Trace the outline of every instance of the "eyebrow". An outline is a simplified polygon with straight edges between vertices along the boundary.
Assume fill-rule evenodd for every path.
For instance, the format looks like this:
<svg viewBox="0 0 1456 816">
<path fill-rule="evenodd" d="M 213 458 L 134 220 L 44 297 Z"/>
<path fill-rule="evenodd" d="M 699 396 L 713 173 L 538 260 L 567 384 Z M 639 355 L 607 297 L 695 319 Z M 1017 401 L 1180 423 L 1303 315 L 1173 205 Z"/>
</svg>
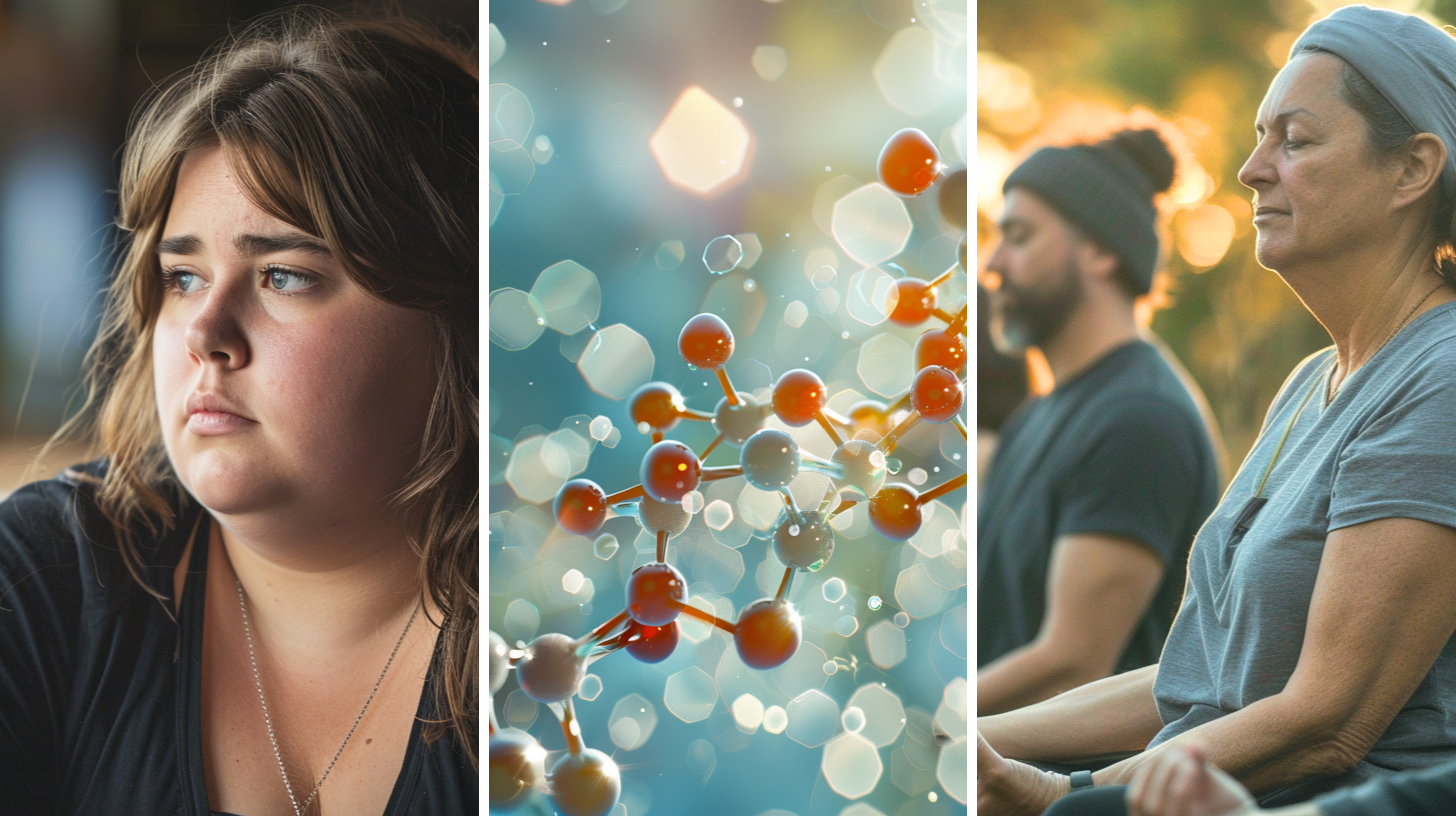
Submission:
<svg viewBox="0 0 1456 816">
<path fill-rule="evenodd" d="M 256 256 L 289 251 L 301 251 L 324 256 L 332 255 L 326 245 L 318 239 L 302 233 L 286 233 L 275 235 L 242 234 L 235 237 L 233 242 L 236 249 L 243 255 Z M 157 254 L 193 255 L 200 253 L 204 245 L 203 241 L 195 235 L 186 234 L 165 238 L 159 241 L 156 247 Z"/>
<path fill-rule="evenodd" d="M 1024 219 L 1016 217 L 1007 217 L 998 222 L 997 226 L 999 231 L 1004 233 L 1014 227 L 1021 226 L 1029 226 L 1029 222 Z"/>
</svg>

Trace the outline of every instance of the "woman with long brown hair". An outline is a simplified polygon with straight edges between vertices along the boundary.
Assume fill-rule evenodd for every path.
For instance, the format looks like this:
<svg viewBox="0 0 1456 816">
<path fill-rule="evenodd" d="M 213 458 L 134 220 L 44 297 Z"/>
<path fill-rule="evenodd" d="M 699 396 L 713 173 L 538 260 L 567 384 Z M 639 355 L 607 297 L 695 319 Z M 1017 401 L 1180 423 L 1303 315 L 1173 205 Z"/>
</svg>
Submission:
<svg viewBox="0 0 1456 816">
<path fill-rule="evenodd" d="M 0 813 L 386 814 L 475 812 L 478 806 L 478 80 L 473 53 L 408 20 L 347 20 L 326 12 L 294 10 L 258 21 L 145 101 L 129 132 L 121 173 L 118 223 L 126 240 L 88 366 L 88 401 L 59 436 L 90 440 L 102 458 L 21 489 L 0 507 L 0 768 Z"/>
</svg>

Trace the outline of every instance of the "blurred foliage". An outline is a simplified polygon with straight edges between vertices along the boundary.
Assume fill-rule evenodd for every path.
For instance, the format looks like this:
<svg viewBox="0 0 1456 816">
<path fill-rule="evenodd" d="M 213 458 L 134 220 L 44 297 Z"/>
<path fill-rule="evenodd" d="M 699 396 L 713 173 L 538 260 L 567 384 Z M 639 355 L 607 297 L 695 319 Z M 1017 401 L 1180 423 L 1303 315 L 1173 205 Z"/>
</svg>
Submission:
<svg viewBox="0 0 1456 816">
<path fill-rule="evenodd" d="M 1169 281 L 1166 305 L 1152 317 L 1152 326 L 1190 370 L 1204 390 L 1223 431 L 1228 464 L 1237 465 L 1255 440 L 1265 411 L 1286 376 L 1305 357 L 1331 341 L 1279 277 L 1256 263 L 1248 190 L 1237 181 L 1238 169 L 1255 144 L 1253 125 L 1258 105 L 1296 37 L 1307 25 L 1342 4 L 1325 0 L 981 0 L 978 9 L 978 199 L 982 246 L 996 237 L 983 229 L 996 218 L 1001 181 L 1018 160 L 1036 147 L 1098 137 L 1116 128 L 1158 120 L 1180 157 L 1180 178 L 1162 203 L 1167 225 L 1163 233 Z M 1414 1 L 1370 4 L 1421 14 L 1439 25 L 1456 17 L 1456 0 Z M 1232 215 L 1232 239 L 1225 231 Z"/>
</svg>

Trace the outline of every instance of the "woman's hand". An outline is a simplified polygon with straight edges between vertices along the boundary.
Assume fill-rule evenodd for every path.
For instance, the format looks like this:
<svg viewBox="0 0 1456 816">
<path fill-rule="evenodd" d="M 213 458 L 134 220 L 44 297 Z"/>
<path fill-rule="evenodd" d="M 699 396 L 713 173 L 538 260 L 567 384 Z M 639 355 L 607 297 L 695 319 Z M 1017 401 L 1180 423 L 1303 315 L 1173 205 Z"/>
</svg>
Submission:
<svg viewBox="0 0 1456 816">
<path fill-rule="evenodd" d="M 978 768 L 976 813 L 980 816 L 1038 816 L 1057 799 L 1066 794 L 1070 786 L 1070 780 L 1064 776 L 1039 770 L 1027 764 L 1001 757 L 978 732 L 977 763 Z"/>
<path fill-rule="evenodd" d="M 1129 816 L 1243 816 L 1260 812 L 1255 800 L 1238 782 L 1212 764 L 1197 746 L 1190 745 L 1163 752 L 1140 770 L 1128 789 L 1127 799 Z"/>
</svg>

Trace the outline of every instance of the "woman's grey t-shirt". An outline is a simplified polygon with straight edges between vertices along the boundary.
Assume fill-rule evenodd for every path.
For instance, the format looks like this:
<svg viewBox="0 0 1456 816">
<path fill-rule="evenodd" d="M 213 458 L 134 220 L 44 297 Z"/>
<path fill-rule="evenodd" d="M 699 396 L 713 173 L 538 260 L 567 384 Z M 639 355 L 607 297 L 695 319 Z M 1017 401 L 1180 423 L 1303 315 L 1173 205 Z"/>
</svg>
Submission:
<svg viewBox="0 0 1456 816">
<path fill-rule="evenodd" d="M 1313 355 L 1296 368 L 1271 407 L 1259 439 L 1192 547 L 1185 599 L 1163 651 L 1154 690 L 1164 727 L 1152 746 L 1282 691 L 1297 665 L 1326 536 L 1334 530 L 1383 518 L 1405 517 L 1456 528 L 1456 303 L 1447 303 L 1419 316 L 1350 377 L 1332 403 L 1325 407 L 1323 393 L 1334 358 L 1333 346 Z M 1297 783 L 1262 797 L 1266 805 L 1292 802 L 1388 773 L 1431 766 L 1456 757 L 1456 642 L 1453 638 L 1366 758 L 1349 773 Z M 1228 546 L 1239 513 L 1254 495 L 1286 427 L 1311 389 L 1313 394 L 1292 427 L 1263 493 L 1268 500 L 1236 545 Z"/>
</svg>

